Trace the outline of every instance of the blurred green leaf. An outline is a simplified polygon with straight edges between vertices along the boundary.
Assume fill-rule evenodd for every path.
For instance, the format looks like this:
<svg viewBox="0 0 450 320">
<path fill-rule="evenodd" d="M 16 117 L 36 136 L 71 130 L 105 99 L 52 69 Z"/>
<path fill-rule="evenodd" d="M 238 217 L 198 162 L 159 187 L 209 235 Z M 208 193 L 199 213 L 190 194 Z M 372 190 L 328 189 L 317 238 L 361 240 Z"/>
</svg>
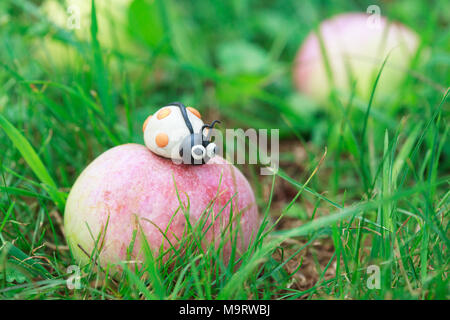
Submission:
<svg viewBox="0 0 450 320">
<path fill-rule="evenodd" d="M 0 272 L 0 278 L 5 276 L 7 282 L 11 283 L 15 282 L 20 284 L 25 282 L 27 279 L 27 277 L 19 270 L 13 267 L 10 267 L 6 269 L 6 272 Z"/>
<path fill-rule="evenodd" d="M 258 13 L 255 18 L 255 23 L 262 33 L 266 35 L 270 35 L 273 38 L 285 33 L 292 24 L 287 17 L 277 12 L 269 11 L 270 10 L 265 10 Z"/>
<path fill-rule="evenodd" d="M 224 81 L 217 83 L 217 94 L 218 98 L 221 102 L 228 103 L 245 103 L 258 89 L 261 86 L 263 78 L 259 76 L 246 75 L 236 76 L 236 78 L 232 81 L 226 82 Z"/>
<path fill-rule="evenodd" d="M 298 93 L 292 93 L 287 99 L 287 105 L 289 106 L 293 113 L 297 115 L 297 122 L 301 121 L 302 129 L 312 129 L 315 124 L 314 120 L 315 116 L 319 110 L 319 106 L 313 101 L 306 96 L 302 94 Z"/>
<path fill-rule="evenodd" d="M 268 70 L 267 65 L 269 62 L 268 56 L 266 51 L 254 44 L 243 41 L 234 41 L 232 42 L 227 42 L 220 45 L 217 52 L 217 56 L 220 66 L 225 73 L 230 75 L 247 74 L 258 74 Z"/>
<path fill-rule="evenodd" d="M 160 46 L 165 36 L 165 32 L 163 23 L 160 12 L 160 5 L 159 0 L 134 0 L 131 5 L 128 13 L 130 29 L 134 36 L 146 44 L 154 48 Z"/>
<path fill-rule="evenodd" d="M 167 15 L 167 22 L 166 20 L 167 27 L 170 31 L 170 41 L 174 52 L 178 58 L 182 60 L 182 62 L 193 64 L 199 66 L 208 66 L 208 57 L 207 50 L 203 35 L 196 27 L 189 15 L 186 15 L 185 4 L 182 6 L 180 2 L 175 3 L 174 1 L 167 0 L 164 2 Z"/>
</svg>

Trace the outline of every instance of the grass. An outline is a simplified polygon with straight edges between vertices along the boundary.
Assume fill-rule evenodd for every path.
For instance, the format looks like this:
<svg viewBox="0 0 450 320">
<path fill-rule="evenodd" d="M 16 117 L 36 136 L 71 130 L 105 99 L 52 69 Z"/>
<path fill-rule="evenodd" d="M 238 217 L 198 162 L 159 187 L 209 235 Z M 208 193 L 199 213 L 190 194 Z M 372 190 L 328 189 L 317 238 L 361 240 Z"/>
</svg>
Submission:
<svg viewBox="0 0 450 320">
<path fill-rule="evenodd" d="M 85 40 L 53 24 L 38 10 L 40 1 L 19 0 L 0 3 L 0 196 L 0 299 L 449 299 L 449 193 L 448 94 L 450 54 L 448 4 L 444 1 L 414 1 L 379 2 L 355 1 L 239 1 L 231 2 L 209 1 L 135 1 L 129 13 L 134 23 L 131 38 L 142 49 L 135 51 L 120 46 L 104 48 L 94 13 L 90 18 Z M 122 264 L 123 272 L 113 277 L 115 268 L 99 270 L 95 263 L 81 266 L 80 290 L 68 289 L 66 280 L 73 274 L 66 268 L 76 264 L 66 245 L 62 225 L 65 200 L 75 179 L 96 156 L 115 145 L 131 142 L 142 143 L 141 126 L 147 115 L 173 99 L 197 106 L 207 118 L 220 118 L 227 128 L 279 128 L 281 141 L 280 169 L 275 176 L 259 176 L 256 166 L 239 166 L 253 186 L 262 218 L 262 224 L 248 250 L 239 257 L 235 253 L 239 230 L 231 225 L 224 232 L 222 246 L 202 245 L 207 219 L 188 225 L 180 241 L 183 254 L 174 246 L 154 252 L 143 242 L 144 265 Z M 334 95 L 328 111 L 292 89 L 290 70 L 298 46 L 319 21 L 334 14 L 347 11 L 363 11 L 371 4 L 379 4 L 383 14 L 409 26 L 418 32 L 430 56 L 426 63 L 412 65 L 401 88 L 399 98 L 385 102 L 377 98 L 377 86 L 382 67 L 374 78 L 372 94 L 366 102 L 355 96 L 345 101 Z M 60 63 L 67 58 L 62 52 L 54 60 L 34 58 L 44 39 L 52 38 L 77 52 L 69 65 Z M 225 239 L 231 239 L 233 251 L 228 265 L 223 259 Z M 380 273 L 379 288 L 369 288 L 373 267 Z M 179 213 L 189 215 L 189 208 L 180 204 Z M 147 17 L 141 8 L 150 8 L 153 16 Z M 101 247 L 89 253 L 95 260 Z M 239 221 L 239 212 L 233 207 L 232 215 Z M 135 240 L 142 235 L 138 227 Z"/>
</svg>

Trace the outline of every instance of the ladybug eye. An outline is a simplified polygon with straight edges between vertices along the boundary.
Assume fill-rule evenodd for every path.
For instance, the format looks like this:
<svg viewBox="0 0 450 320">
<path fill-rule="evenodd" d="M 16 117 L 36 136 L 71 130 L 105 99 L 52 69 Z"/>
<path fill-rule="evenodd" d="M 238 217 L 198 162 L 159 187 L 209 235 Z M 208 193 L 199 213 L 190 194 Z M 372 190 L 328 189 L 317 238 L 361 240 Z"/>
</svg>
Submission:
<svg viewBox="0 0 450 320">
<path fill-rule="evenodd" d="M 210 129 L 206 127 L 206 129 L 205 127 L 202 131 L 203 135 L 205 138 L 206 139 L 207 139 Z"/>
<path fill-rule="evenodd" d="M 195 160 L 199 160 L 203 159 L 206 153 L 206 152 L 205 148 L 201 145 L 196 145 L 192 148 L 191 152 L 192 158 Z"/>
<path fill-rule="evenodd" d="M 206 155 L 210 158 L 214 157 L 217 153 L 217 147 L 215 143 L 212 143 L 208 144 L 208 145 L 206 149 Z"/>
</svg>

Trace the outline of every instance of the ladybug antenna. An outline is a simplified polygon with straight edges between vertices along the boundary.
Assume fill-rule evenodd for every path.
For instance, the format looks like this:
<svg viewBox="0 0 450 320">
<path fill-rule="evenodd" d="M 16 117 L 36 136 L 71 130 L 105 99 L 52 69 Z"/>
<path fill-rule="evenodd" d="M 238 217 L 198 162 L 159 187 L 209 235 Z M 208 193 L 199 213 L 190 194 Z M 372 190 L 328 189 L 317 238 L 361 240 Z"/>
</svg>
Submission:
<svg viewBox="0 0 450 320">
<path fill-rule="evenodd" d="M 214 120 L 210 125 L 209 127 L 212 128 L 214 127 L 216 123 L 222 123 L 218 120 Z"/>
<path fill-rule="evenodd" d="M 201 133 L 203 133 L 203 131 L 206 127 L 207 128 L 213 129 L 216 123 L 222 123 L 218 120 L 214 120 L 211 124 L 207 124 L 203 125 L 201 129 Z M 209 141 L 211 137 L 212 132 L 211 129 L 208 133 L 206 140 L 207 141 Z"/>
</svg>

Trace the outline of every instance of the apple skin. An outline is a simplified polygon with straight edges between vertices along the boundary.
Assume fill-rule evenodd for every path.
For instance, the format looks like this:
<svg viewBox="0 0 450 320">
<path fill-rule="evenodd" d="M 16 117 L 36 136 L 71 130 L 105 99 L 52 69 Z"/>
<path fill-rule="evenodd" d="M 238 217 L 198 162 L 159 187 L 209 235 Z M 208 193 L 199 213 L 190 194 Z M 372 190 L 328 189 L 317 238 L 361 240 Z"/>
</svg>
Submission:
<svg viewBox="0 0 450 320">
<path fill-rule="evenodd" d="M 89 262 L 89 258 L 83 251 L 92 254 L 95 243 L 92 237 L 97 238 L 107 223 L 106 234 L 100 242 L 102 247 L 99 257 L 100 265 L 104 266 L 127 260 L 127 250 L 132 240 L 133 231 L 137 229 L 138 223 L 156 257 L 164 237 L 160 230 L 165 231 L 171 218 L 180 206 L 174 183 L 175 180 L 179 196 L 186 208 L 189 196 L 189 211 L 190 223 L 194 224 L 208 207 L 212 199 L 217 198 L 213 209 L 216 219 L 212 227 L 207 232 L 205 238 L 207 242 L 215 241 L 216 248 L 219 242 L 222 227 L 229 222 L 230 207 L 229 200 L 233 197 L 233 217 L 236 217 L 238 207 L 241 214 L 240 225 L 243 237 L 238 237 L 238 251 L 247 249 L 250 241 L 259 226 L 258 210 L 253 192 L 248 182 L 241 172 L 218 155 L 204 165 L 178 165 L 153 153 L 143 145 L 135 144 L 125 144 L 113 148 L 100 155 L 81 173 L 71 190 L 66 203 L 64 222 L 65 235 L 74 258 L 82 264 Z M 181 209 L 170 224 L 166 235 L 176 247 L 176 237 L 181 238 L 184 231 L 186 219 Z M 140 237 L 136 237 L 132 258 L 138 260 L 142 257 Z M 231 252 L 229 240 L 225 245 L 224 256 L 227 261 Z M 211 211 L 207 226 L 211 223 L 213 214 Z M 164 243 L 165 250 L 170 247 L 166 239 Z M 224 206 L 225 208 L 217 219 L 217 215 Z"/>
<path fill-rule="evenodd" d="M 356 81 L 356 96 L 367 102 L 370 95 L 375 78 L 386 56 L 390 54 L 377 86 L 376 92 L 377 98 L 385 98 L 396 94 L 396 90 L 402 82 L 417 51 L 420 41 L 418 35 L 406 27 L 396 22 L 389 22 L 385 17 L 380 16 L 378 27 L 371 24 L 371 16 L 361 13 L 344 13 L 322 22 L 319 28 L 335 86 L 339 95 L 348 98 L 351 92 L 351 74 Z M 293 78 L 296 88 L 310 97 L 321 105 L 328 105 L 331 88 L 328 78 L 319 40 L 315 33 L 311 32 L 307 37 L 299 50 L 295 59 L 293 70 Z"/>
</svg>

